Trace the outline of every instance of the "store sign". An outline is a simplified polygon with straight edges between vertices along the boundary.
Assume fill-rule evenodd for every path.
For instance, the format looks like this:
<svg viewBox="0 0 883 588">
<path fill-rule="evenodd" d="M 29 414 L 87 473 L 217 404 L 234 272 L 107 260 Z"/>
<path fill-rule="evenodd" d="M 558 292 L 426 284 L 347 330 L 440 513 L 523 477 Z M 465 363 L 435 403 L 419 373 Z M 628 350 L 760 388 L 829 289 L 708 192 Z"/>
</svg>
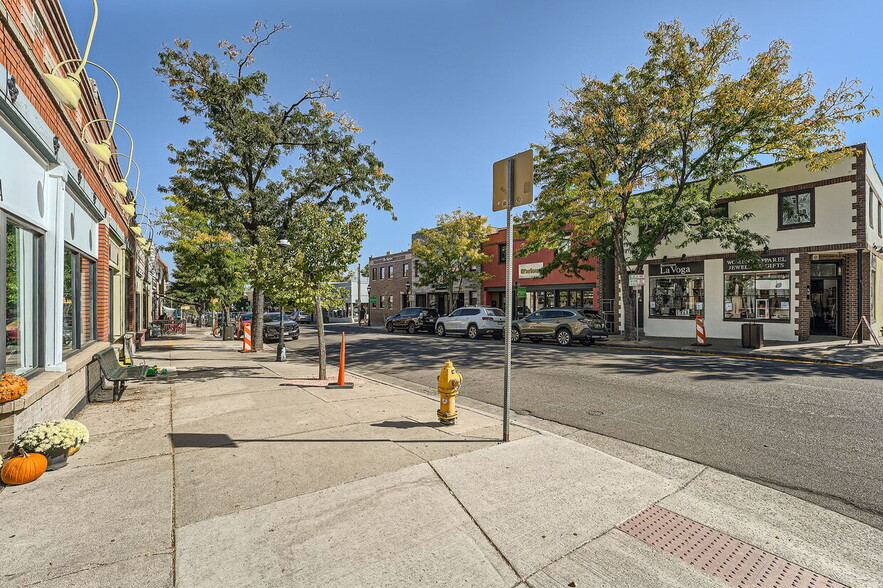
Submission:
<svg viewBox="0 0 883 588">
<path fill-rule="evenodd" d="M 629 286 L 634 288 L 641 287 L 645 285 L 645 274 L 628 274 L 629 282 Z"/>
<path fill-rule="evenodd" d="M 518 267 L 518 279 L 532 279 L 541 277 L 540 273 L 544 266 L 542 262 L 535 263 L 521 264 Z"/>
<path fill-rule="evenodd" d="M 649 272 L 650 276 L 679 276 L 699 274 L 704 274 L 704 261 L 698 261 L 696 262 L 678 262 L 662 263 L 649 266 Z"/>
<path fill-rule="evenodd" d="M 769 256 L 761 257 L 759 261 L 762 265 L 758 268 L 752 267 L 752 262 L 750 261 L 735 259 L 724 259 L 724 273 L 739 272 L 744 272 L 770 270 L 786 270 L 791 268 L 790 255 L 782 255 L 780 256 Z"/>
</svg>

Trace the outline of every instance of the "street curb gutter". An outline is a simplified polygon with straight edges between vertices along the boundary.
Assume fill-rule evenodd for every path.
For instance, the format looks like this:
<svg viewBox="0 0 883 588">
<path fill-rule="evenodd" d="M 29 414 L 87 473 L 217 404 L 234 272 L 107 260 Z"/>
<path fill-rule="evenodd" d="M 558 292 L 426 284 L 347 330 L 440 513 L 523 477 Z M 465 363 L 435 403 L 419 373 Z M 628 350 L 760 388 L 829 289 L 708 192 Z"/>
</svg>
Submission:
<svg viewBox="0 0 883 588">
<path fill-rule="evenodd" d="M 729 358 L 744 358 L 769 361 L 776 361 L 796 363 L 802 363 L 848 367 L 876 370 L 883 370 L 883 366 L 868 365 L 813 358 L 802 358 L 789 355 L 768 354 L 756 355 L 748 353 L 728 352 L 718 352 L 711 350 L 688 349 L 679 347 L 654 347 L 596 343 L 595 346 L 610 349 L 620 349 L 642 351 L 652 351 L 693 355 L 706 355 Z"/>
</svg>

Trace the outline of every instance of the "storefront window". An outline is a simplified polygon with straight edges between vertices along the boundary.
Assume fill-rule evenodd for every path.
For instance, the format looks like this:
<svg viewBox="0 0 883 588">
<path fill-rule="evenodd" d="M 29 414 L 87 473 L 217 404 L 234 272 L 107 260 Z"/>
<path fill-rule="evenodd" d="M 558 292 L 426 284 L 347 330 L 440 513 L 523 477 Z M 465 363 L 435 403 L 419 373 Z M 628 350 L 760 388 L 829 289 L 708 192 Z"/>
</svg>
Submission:
<svg viewBox="0 0 883 588">
<path fill-rule="evenodd" d="M 81 320 L 80 339 L 80 345 L 81 347 L 97 338 L 96 303 L 96 262 L 81 256 L 80 263 L 81 270 L 80 275 L 80 316 Z"/>
<path fill-rule="evenodd" d="M 26 373 L 37 366 L 38 324 L 36 299 L 36 270 L 38 266 L 39 236 L 6 220 L 5 238 L 0 246 L 0 258 L 5 260 L 5 282 L 0 285 L 0 296 L 4 301 L 6 312 L 3 365 L 0 365 L 0 372 L 5 371 L 21 374 Z"/>
<path fill-rule="evenodd" d="M 725 276 L 724 318 L 735 320 L 756 320 L 789 321 L 791 317 L 790 302 L 791 298 L 790 273 L 758 273 L 730 274 Z"/>
<path fill-rule="evenodd" d="M 65 250 L 64 259 L 64 273 L 62 295 L 62 351 L 66 352 L 76 348 L 75 337 L 76 328 L 75 321 L 75 307 L 74 303 L 75 291 L 75 282 L 79 281 L 79 267 L 76 263 L 76 254 L 71 251 Z"/>
<path fill-rule="evenodd" d="M 95 290 L 95 262 L 74 251 L 65 250 L 64 261 L 64 278 L 62 296 L 62 351 L 67 352 L 81 348 L 87 343 L 95 339 L 95 298 L 93 294 Z"/>
<path fill-rule="evenodd" d="M 691 275 L 684 277 L 665 277 L 651 278 L 650 283 L 651 298 L 649 316 L 658 318 L 667 317 L 693 317 L 704 314 L 704 280 L 702 276 Z"/>
</svg>

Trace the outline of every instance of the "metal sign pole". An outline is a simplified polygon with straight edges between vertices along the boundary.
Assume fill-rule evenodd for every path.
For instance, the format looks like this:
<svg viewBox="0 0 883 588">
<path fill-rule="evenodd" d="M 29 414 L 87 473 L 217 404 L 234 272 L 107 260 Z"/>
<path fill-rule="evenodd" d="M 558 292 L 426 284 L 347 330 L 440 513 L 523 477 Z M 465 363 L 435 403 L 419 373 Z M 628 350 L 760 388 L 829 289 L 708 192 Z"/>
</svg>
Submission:
<svg viewBox="0 0 883 588">
<path fill-rule="evenodd" d="M 510 158 L 507 163 L 507 201 L 506 266 L 506 281 L 505 294 L 506 305 L 504 337 L 505 343 L 504 387 L 503 410 L 503 441 L 507 443 L 510 439 L 509 420 L 511 389 L 511 363 L 512 341 L 512 318 L 514 309 L 512 292 L 513 286 L 512 270 L 513 258 L 512 210 L 514 195 L 514 173 L 515 161 Z"/>
</svg>

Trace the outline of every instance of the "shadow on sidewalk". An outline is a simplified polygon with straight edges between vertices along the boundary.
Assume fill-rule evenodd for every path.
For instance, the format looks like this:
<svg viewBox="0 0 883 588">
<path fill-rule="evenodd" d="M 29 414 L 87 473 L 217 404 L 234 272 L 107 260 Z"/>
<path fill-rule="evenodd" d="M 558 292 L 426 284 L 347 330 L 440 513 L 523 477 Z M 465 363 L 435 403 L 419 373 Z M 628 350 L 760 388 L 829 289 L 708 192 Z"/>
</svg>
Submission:
<svg viewBox="0 0 883 588">
<path fill-rule="evenodd" d="M 369 438 L 362 439 L 346 438 L 315 438 L 293 439 L 268 438 L 262 439 L 234 439 L 223 433 L 169 433 L 168 436 L 172 444 L 176 449 L 191 448 L 239 448 L 241 443 L 386 443 L 392 441 L 396 443 L 478 443 L 485 442 L 489 444 L 499 443 L 500 439 L 490 439 L 486 437 L 469 437 L 465 435 L 461 438 L 452 437 L 448 439 L 403 439 Z M 424 427 L 435 428 L 432 423 L 412 423 L 416 427 Z M 399 428 L 413 428 L 411 427 L 395 427 Z"/>
</svg>

